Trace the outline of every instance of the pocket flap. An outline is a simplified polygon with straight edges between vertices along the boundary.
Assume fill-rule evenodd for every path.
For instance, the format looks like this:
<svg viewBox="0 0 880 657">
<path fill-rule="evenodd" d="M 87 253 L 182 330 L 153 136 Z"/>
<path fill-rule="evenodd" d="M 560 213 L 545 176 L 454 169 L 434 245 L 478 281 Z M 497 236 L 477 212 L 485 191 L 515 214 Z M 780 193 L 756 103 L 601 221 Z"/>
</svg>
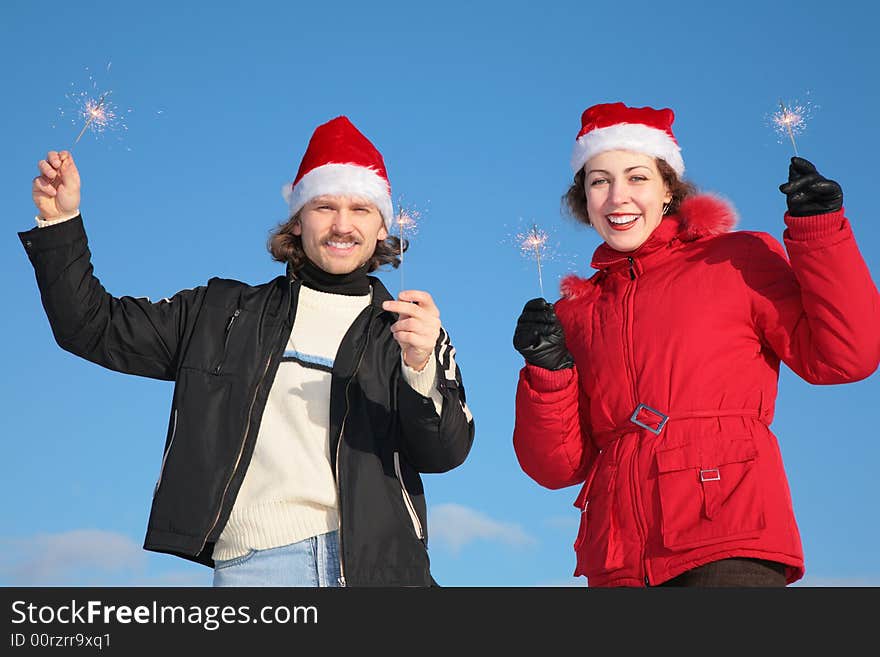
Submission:
<svg viewBox="0 0 880 657">
<path fill-rule="evenodd" d="M 676 471 L 693 468 L 712 468 L 727 464 L 752 460 L 758 455 L 753 439 L 749 436 L 735 438 L 721 442 L 714 438 L 708 443 L 690 443 L 656 452 L 656 463 L 660 473 Z"/>
</svg>

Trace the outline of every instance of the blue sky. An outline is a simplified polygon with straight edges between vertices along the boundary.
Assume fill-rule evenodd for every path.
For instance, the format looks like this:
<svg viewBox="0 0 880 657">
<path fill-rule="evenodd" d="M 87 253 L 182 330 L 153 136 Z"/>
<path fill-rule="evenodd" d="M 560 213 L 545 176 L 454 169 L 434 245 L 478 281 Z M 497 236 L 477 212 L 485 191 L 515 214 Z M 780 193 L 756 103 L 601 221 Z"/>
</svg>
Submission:
<svg viewBox="0 0 880 657">
<path fill-rule="evenodd" d="M 810 102 L 814 111 L 796 147 L 844 189 L 847 213 L 874 279 L 880 271 L 880 224 L 876 216 L 876 110 L 880 96 L 876 10 L 859 3 L 775 2 L 698 3 L 476 2 L 413 3 L 153 2 L 34 3 L 14 0 L 0 8 L 0 64 L 4 86 L 0 179 L 7 229 L 0 260 L 6 292 L 0 347 L 6 374 L 2 379 L 4 475 L 0 480 L 0 585 L 209 585 L 210 569 L 140 549 L 167 428 L 172 384 L 113 373 L 62 352 L 51 337 L 30 265 L 15 233 L 34 226 L 29 184 L 46 150 L 71 147 L 83 123 L 71 120 L 73 93 L 106 90 L 128 129 L 87 132 L 73 150 L 83 178 L 82 208 L 97 274 L 111 293 L 161 298 L 219 275 L 259 284 L 283 271 L 265 252 L 266 236 L 286 212 L 278 189 L 293 176 L 315 125 L 346 113 L 383 151 L 395 196 L 423 211 L 402 271 L 406 285 L 431 291 L 455 345 L 476 424 L 475 446 L 464 465 L 444 475 L 426 475 L 432 569 L 439 584 L 450 586 L 584 586 L 573 578 L 577 488 L 544 490 L 520 471 L 511 445 L 515 385 L 521 359 L 511 346 L 512 329 L 524 302 L 540 293 L 536 263 L 522 257 L 510 238 L 534 221 L 550 234 L 556 256 L 542 267 L 545 295 L 554 300 L 560 277 L 572 271 L 587 274 L 598 236 L 560 213 L 560 198 L 570 182 L 569 154 L 583 108 L 600 101 L 673 107 L 688 177 L 702 189 L 722 194 L 738 208 L 741 228 L 782 236 L 784 197 L 779 192 L 793 150 L 766 123 L 780 100 Z M 877 559 L 880 439 L 876 416 L 880 374 L 846 386 L 810 386 L 784 368 L 773 429 L 780 439 L 806 555 L 806 585 L 880 585 Z M 401 272 L 379 274 L 393 294 L 400 289 Z"/>
</svg>

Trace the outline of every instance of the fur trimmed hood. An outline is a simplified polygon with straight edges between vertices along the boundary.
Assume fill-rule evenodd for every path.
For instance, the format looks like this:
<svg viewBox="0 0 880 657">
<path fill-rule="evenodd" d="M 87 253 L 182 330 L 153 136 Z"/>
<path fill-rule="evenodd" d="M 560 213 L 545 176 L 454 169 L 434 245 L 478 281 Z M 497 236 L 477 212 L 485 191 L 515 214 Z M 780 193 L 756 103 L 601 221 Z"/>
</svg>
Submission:
<svg viewBox="0 0 880 657">
<path fill-rule="evenodd" d="M 706 193 L 689 196 L 682 202 L 678 213 L 665 219 L 645 244 L 649 244 L 654 238 L 665 241 L 667 231 L 661 228 L 668 222 L 675 226 L 670 237 L 685 242 L 691 242 L 700 238 L 723 234 L 732 231 L 738 222 L 738 216 L 734 207 L 730 202 L 719 195 Z M 578 298 L 596 289 L 593 282 L 597 274 L 587 280 L 574 274 L 564 277 L 560 286 L 561 295 L 566 298 Z M 603 243 L 596 251 L 593 262 L 603 251 L 607 254 L 617 253 Z"/>
</svg>

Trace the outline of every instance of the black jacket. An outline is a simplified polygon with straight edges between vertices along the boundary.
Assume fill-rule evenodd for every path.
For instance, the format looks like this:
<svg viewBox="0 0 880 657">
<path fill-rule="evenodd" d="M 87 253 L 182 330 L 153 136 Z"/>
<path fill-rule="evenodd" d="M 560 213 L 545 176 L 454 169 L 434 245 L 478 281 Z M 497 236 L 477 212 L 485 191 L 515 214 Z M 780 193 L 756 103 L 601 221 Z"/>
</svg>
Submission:
<svg viewBox="0 0 880 657">
<path fill-rule="evenodd" d="M 213 277 L 206 286 L 189 289 L 155 303 L 146 298 L 112 297 L 94 276 L 81 216 L 60 224 L 18 234 L 34 267 L 44 306 L 57 343 L 66 350 L 112 370 L 175 382 L 172 409 L 160 473 L 156 485 L 144 547 L 213 566 L 212 549 L 227 520 L 251 457 L 268 393 L 293 325 L 300 282 L 288 274 L 258 286 Z M 330 452 L 339 494 L 340 552 L 345 585 L 433 585 L 427 552 L 426 507 L 420 472 L 444 472 L 464 462 L 473 440 L 474 427 L 448 335 L 442 329 L 436 350 L 439 389 L 444 401 L 439 419 L 432 401 L 414 391 L 401 376 L 400 350 L 389 329 L 397 317 L 380 306 L 391 297 L 379 280 L 371 277 L 372 303 L 356 318 L 341 342 L 332 373 L 330 408 Z"/>
</svg>

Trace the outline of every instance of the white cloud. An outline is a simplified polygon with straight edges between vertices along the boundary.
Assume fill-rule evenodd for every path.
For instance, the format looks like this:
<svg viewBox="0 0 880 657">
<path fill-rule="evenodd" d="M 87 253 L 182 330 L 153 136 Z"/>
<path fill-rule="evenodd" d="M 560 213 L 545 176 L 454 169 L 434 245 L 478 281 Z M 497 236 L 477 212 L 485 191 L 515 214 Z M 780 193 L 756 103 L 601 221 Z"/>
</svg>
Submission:
<svg viewBox="0 0 880 657">
<path fill-rule="evenodd" d="M 576 533 L 578 529 L 580 521 L 580 513 L 575 513 L 577 514 L 566 516 L 555 516 L 546 518 L 544 524 L 549 527 L 554 529 L 563 530 L 570 533 Z"/>
<path fill-rule="evenodd" d="M 518 547 L 525 547 L 537 544 L 537 540 L 525 532 L 518 524 L 499 522 L 476 510 L 456 504 L 449 503 L 432 506 L 430 514 L 430 541 L 443 543 L 453 552 L 457 553 L 467 544 L 476 540 L 484 540 L 495 541 Z"/>
<path fill-rule="evenodd" d="M 12 586 L 38 586 L 91 585 L 95 579 L 108 576 L 143 571 L 147 563 L 147 558 L 141 547 L 127 536 L 111 531 L 85 529 L 53 534 L 41 534 L 20 538 L 0 538 L 0 579 Z"/>
</svg>

